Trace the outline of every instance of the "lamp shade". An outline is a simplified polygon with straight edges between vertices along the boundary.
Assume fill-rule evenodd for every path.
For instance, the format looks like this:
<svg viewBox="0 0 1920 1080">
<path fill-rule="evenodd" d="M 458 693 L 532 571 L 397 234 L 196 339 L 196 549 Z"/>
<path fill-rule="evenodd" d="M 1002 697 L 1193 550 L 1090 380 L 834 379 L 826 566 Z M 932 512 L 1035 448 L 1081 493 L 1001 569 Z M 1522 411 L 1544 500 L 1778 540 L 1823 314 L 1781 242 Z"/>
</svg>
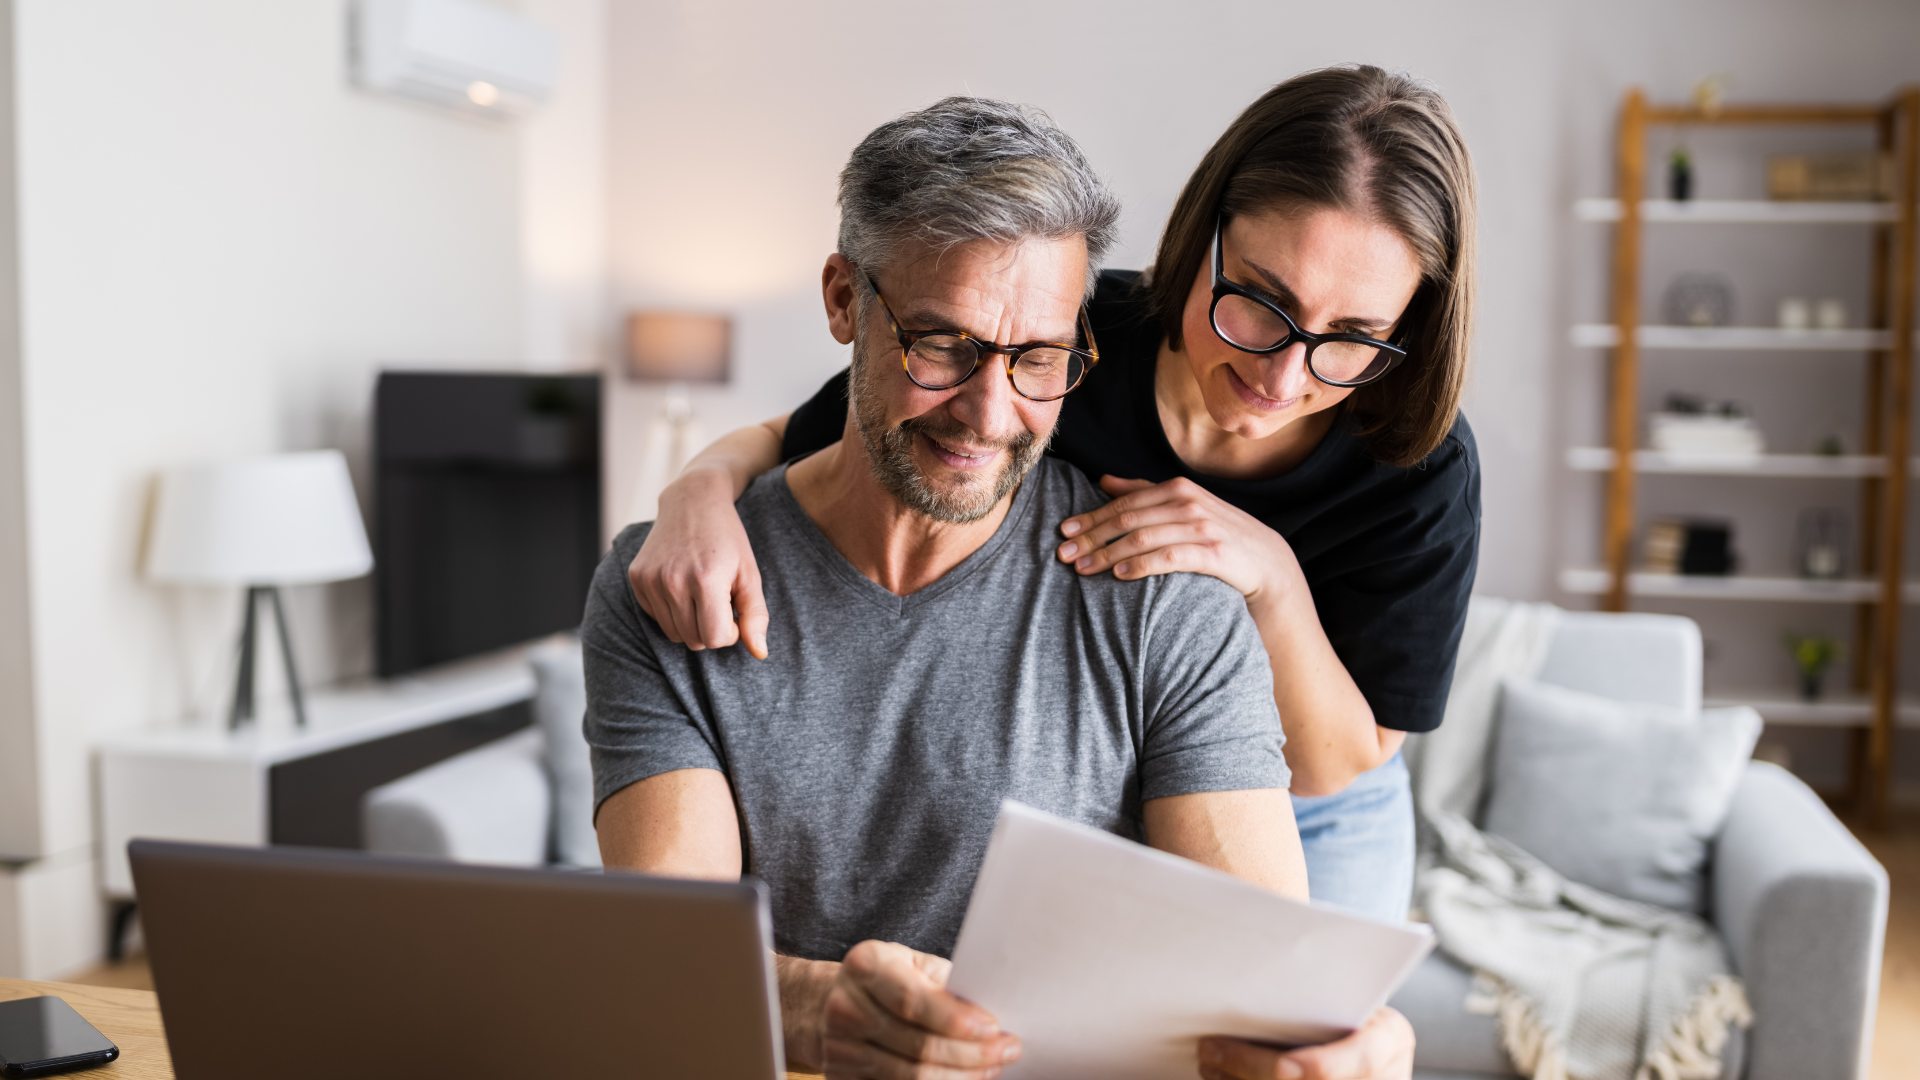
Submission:
<svg viewBox="0 0 1920 1080">
<path fill-rule="evenodd" d="M 728 380 L 731 343 L 731 322 L 726 316 L 675 312 L 643 312 L 630 315 L 628 323 L 628 375 L 639 380 L 724 383 Z"/>
<path fill-rule="evenodd" d="M 145 566 L 147 577 L 158 582 L 265 585 L 317 583 L 358 577 L 371 571 L 373 559 L 345 460 L 336 450 L 266 456 L 173 469 L 162 476 Z"/>
</svg>

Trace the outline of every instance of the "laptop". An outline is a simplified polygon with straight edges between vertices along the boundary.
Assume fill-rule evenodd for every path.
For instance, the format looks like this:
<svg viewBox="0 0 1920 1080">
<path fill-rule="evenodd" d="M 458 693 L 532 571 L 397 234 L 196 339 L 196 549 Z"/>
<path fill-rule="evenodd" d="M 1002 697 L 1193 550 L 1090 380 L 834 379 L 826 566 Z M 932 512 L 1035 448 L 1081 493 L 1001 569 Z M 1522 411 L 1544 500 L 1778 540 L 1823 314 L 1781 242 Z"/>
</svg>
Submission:
<svg viewBox="0 0 1920 1080">
<path fill-rule="evenodd" d="M 262 849 L 134 840 L 129 850 L 147 947 L 176 1074 L 182 1080 L 426 1077 L 482 1078 L 631 1075 L 776 1080 L 784 1074 L 768 897 L 761 882 L 698 882 L 633 875 L 485 867 L 314 849 Z"/>
</svg>

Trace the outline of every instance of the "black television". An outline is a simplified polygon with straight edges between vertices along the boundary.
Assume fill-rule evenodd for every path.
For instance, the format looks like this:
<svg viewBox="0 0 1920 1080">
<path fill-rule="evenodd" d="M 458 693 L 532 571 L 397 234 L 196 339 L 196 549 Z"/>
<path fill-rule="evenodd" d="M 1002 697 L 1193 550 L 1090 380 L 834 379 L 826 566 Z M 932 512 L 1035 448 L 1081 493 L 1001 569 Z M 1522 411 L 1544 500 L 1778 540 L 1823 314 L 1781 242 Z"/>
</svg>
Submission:
<svg viewBox="0 0 1920 1080">
<path fill-rule="evenodd" d="M 377 672 L 388 678 L 578 627 L 601 546 L 600 376 L 448 372 L 384 372 L 377 379 L 374 408 L 374 519 Z"/>
</svg>

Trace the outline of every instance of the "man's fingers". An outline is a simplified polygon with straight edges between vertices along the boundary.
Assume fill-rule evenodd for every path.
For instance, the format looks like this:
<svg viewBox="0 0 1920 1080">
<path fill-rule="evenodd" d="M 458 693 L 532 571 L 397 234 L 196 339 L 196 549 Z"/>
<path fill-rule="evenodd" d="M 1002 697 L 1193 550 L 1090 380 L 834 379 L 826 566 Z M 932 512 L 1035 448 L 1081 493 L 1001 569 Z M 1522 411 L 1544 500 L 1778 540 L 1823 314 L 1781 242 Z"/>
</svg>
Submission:
<svg viewBox="0 0 1920 1080">
<path fill-rule="evenodd" d="M 904 1020 L 880 1004 L 859 983 L 838 986 L 828 1000 L 828 1062 L 833 1063 L 856 1059 L 883 1066 L 894 1061 L 921 1063 L 928 1071 L 909 1075 L 982 1077 L 994 1075 L 1021 1055 L 1018 1039 L 1004 1033 L 979 1041 L 937 1035 Z M 878 1056 L 863 1053 L 861 1047 L 876 1052 Z M 829 1076 L 838 1072 L 829 1066 Z"/>
<path fill-rule="evenodd" d="M 899 944 L 862 941 L 846 954 L 843 964 L 847 974 L 881 1006 L 894 1015 L 931 1032 L 960 1039 L 983 1040 L 998 1033 L 998 1025 L 990 1013 L 947 992 L 912 961 L 912 950 Z"/>
<path fill-rule="evenodd" d="M 894 943 L 867 941 L 853 947 L 842 962 L 840 980 L 826 1001 L 826 1052 L 828 1076 L 940 1078 L 944 1080 L 988 1080 L 1021 1054 L 1018 1039 L 999 1030 L 990 1013 L 950 995 L 943 986 L 950 964 Z"/>
<path fill-rule="evenodd" d="M 1302 1075 L 1297 1064 L 1285 1061 L 1281 1052 L 1231 1038 L 1211 1037 L 1200 1040 L 1199 1057 L 1202 1074 L 1233 1078 L 1237 1080 L 1298 1080 Z M 1285 1070 L 1287 1064 L 1294 1064 L 1294 1070 Z"/>
<path fill-rule="evenodd" d="M 879 1046 L 856 1040 L 828 1037 L 824 1046 L 826 1056 L 825 1073 L 829 1080 L 919 1080 L 993 1080 L 1001 1074 L 1003 1066 L 973 1068 L 918 1062 Z"/>
<path fill-rule="evenodd" d="M 997 1070 L 1020 1057 L 1019 1039 L 1004 1032 L 984 1040 L 959 1039 L 934 1034 L 900 1019 L 874 1003 L 870 1006 L 875 1012 L 864 1029 L 866 1040 L 904 1059 L 960 1070 Z"/>
<path fill-rule="evenodd" d="M 1211 1037 L 1200 1041 L 1199 1058 L 1202 1076 L 1216 1075 L 1241 1080 L 1406 1080 L 1411 1075 L 1414 1034 L 1404 1016 L 1390 1008 L 1382 1008 L 1360 1029 L 1342 1039 L 1322 1045 L 1283 1052 L 1226 1037 Z"/>
<path fill-rule="evenodd" d="M 1363 1027 L 1346 1037 L 1327 1044 L 1295 1050 L 1285 1054 L 1281 1066 L 1295 1065 L 1301 1071 L 1287 1074 L 1306 1080 L 1403 1080 L 1411 1074 L 1414 1037 L 1410 1023 L 1396 1010 L 1384 1007 L 1375 1013 Z"/>
</svg>

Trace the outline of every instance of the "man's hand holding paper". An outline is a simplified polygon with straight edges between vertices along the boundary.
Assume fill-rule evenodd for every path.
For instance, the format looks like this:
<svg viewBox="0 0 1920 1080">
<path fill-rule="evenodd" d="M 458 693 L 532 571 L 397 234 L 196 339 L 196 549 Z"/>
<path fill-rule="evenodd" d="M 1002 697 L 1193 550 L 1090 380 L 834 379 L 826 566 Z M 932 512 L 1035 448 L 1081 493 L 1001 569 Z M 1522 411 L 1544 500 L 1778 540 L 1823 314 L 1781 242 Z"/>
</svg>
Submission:
<svg viewBox="0 0 1920 1080">
<path fill-rule="evenodd" d="M 1381 1005 L 1432 945 L 1425 928 L 1387 924 L 1289 900 L 1222 873 L 1008 801 L 1003 807 L 954 954 L 953 992 L 990 1010 L 1023 1041 L 1023 1057 L 1006 1075 L 1036 1079 L 1097 1076 L 1114 1080 L 1170 1080 L 1193 1076 L 1202 1065 L 1216 1077 L 1306 1076 L 1310 1066 L 1323 1075 L 1405 1075 L 1410 1063 L 1394 1060 L 1412 1040 L 1380 1037 L 1406 1021 Z M 1262 1047 L 1310 1044 L 1332 1044 L 1287 1055 Z"/>
</svg>

